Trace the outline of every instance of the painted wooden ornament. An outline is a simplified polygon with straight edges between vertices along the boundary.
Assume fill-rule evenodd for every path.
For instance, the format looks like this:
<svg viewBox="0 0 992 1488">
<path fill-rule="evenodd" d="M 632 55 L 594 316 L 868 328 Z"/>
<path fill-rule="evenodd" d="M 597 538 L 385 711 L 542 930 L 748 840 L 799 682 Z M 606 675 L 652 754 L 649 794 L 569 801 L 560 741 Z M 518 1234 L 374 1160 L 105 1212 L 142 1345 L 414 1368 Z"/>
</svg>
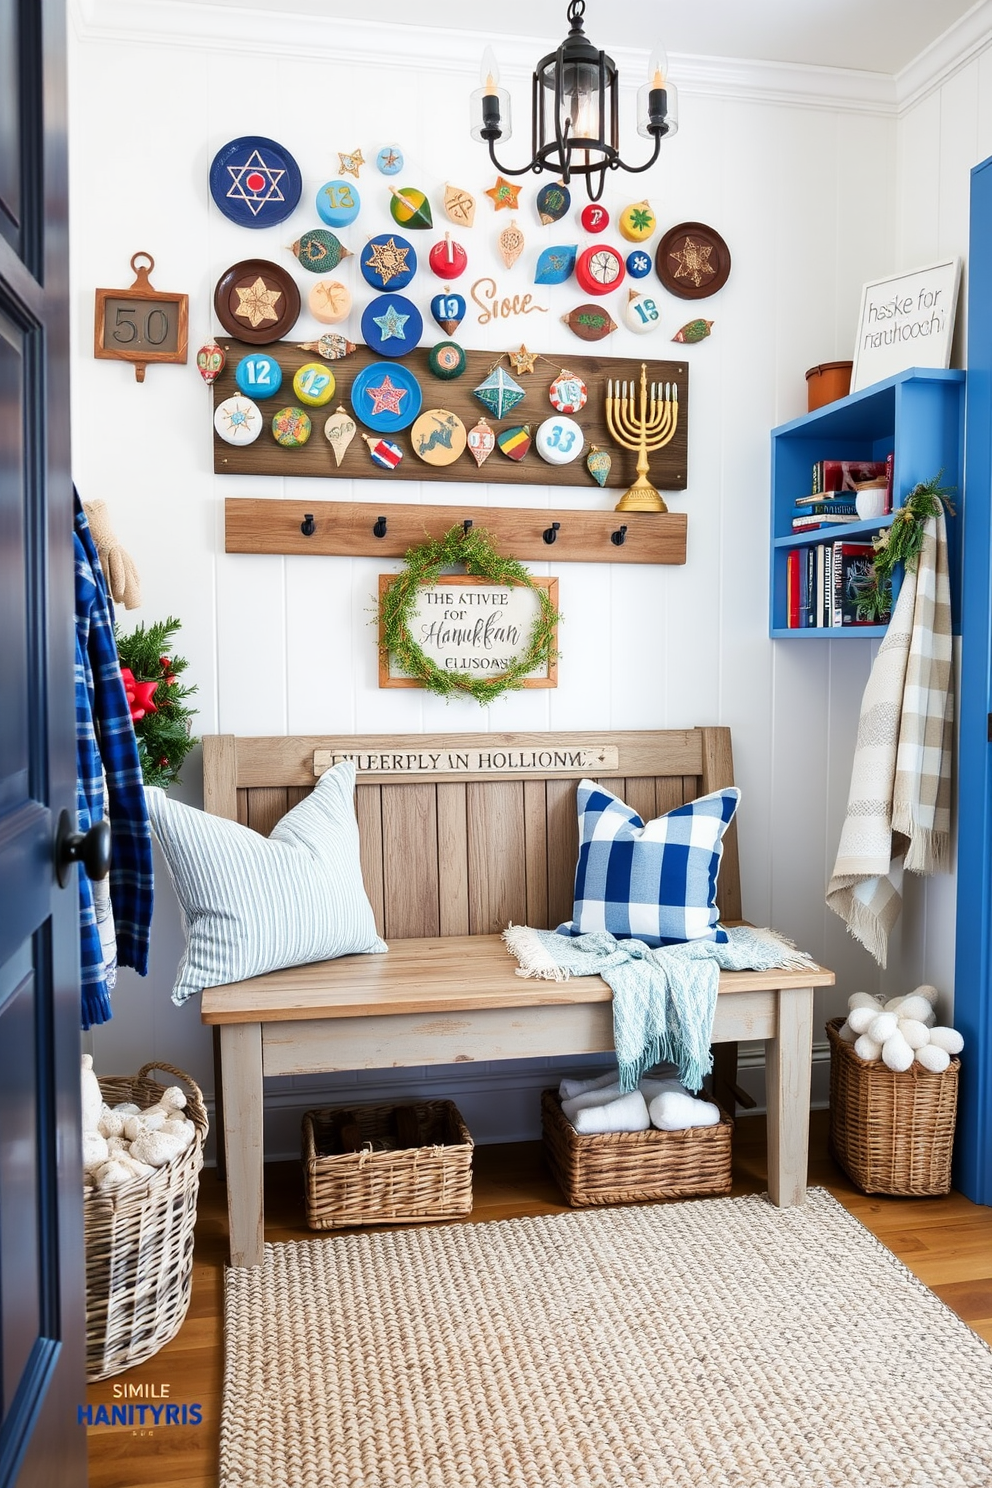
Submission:
<svg viewBox="0 0 992 1488">
<path fill-rule="evenodd" d="M 531 446 L 531 432 L 529 424 L 501 430 L 496 437 L 496 441 L 502 453 L 512 460 L 519 462 L 524 459 Z"/>
<path fill-rule="evenodd" d="M 645 250 L 637 249 L 628 254 L 626 261 L 627 275 L 633 279 L 640 279 L 647 276 L 650 272 L 652 267 L 652 258 Z"/>
<path fill-rule="evenodd" d="M 445 409 L 436 408 L 424 411 L 414 423 L 410 432 L 414 452 L 427 464 L 439 467 L 450 465 L 464 453 L 467 441 L 465 426 L 458 416 Z"/>
<path fill-rule="evenodd" d="M 587 248 L 578 256 L 575 269 L 576 280 L 585 292 L 597 295 L 604 295 L 619 287 L 625 276 L 624 259 L 617 250 L 605 244 Z"/>
<path fill-rule="evenodd" d="M 214 427 L 220 438 L 231 445 L 242 446 L 252 443 L 260 434 L 263 422 L 262 414 L 253 400 L 240 396 L 234 396 L 222 401 L 217 407 L 214 414 Z"/>
<path fill-rule="evenodd" d="M 485 194 L 491 199 L 494 209 L 498 211 L 504 209 L 517 210 L 521 187 L 510 182 L 500 174 L 497 178 L 494 186 L 486 190 Z"/>
<path fill-rule="evenodd" d="M 273 436 L 277 443 L 286 448 L 298 448 L 308 442 L 312 431 L 312 424 L 309 416 L 302 407 L 288 406 L 278 411 L 272 418 L 271 427 Z"/>
<path fill-rule="evenodd" d="M 393 434 L 409 426 L 420 413 L 423 402 L 422 392 L 418 380 L 402 363 L 372 362 L 353 379 L 350 394 L 351 406 L 356 416 L 369 428 L 380 434 Z"/>
<path fill-rule="evenodd" d="M 685 344 L 696 344 L 710 335 L 714 320 L 697 319 L 687 323 L 679 329 L 672 338 L 673 342 Z"/>
<path fill-rule="evenodd" d="M 658 304 L 652 295 L 631 289 L 623 313 L 623 319 L 627 328 L 639 335 L 660 328 L 661 320 Z"/>
<path fill-rule="evenodd" d="M 319 362 L 304 363 L 293 375 L 293 390 L 300 403 L 308 407 L 319 407 L 329 402 L 334 395 L 336 383 L 333 373 Z"/>
<path fill-rule="evenodd" d="M 359 256 L 360 271 L 366 282 L 377 289 L 401 290 L 409 284 L 417 270 L 417 256 L 413 245 L 401 235 L 385 233 L 371 238 Z"/>
<path fill-rule="evenodd" d="M 430 204 L 425 193 L 416 188 L 404 186 L 401 190 L 390 186 L 389 190 L 391 194 L 390 213 L 396 223 L 410 230 L 425 230 L 432 227 L 433 222 Z"/>
<path fill-rule="evenodd" d="M 404 163 L 404 157 L 396 146 L 386 146 L 379 150 L 376 159 L 376 166 L 380 173 L 387 176 L 398 174 L 402 170 Z"/>
<path fill-rule="evenodd" d="M 339 406 L 337 410 L 326 419 L 324 426 L 324 435 L 330 444 L 334 454 L 336 464 L 339 468 L 343 458 L 357 431 L 357 425 L 344 408 Z"/>
<path fill-rule="evenodd" d="M 339 164 L 339 171 L 342 175 L 349 174 L 358 180 L 361 167 L 366 163 L 359 147 L 351 152 L 338 152 Z"/>
<path fill-rule="evenodd" d="M 398 445 L 386 439 L 379 439 L 363 433 L 361 437 L 367 446 L 372 460 L 377 465 L 390 471 L 396 469 L 403 457 L 403 451 Z"/>
<path fill-rule="evenodd" d="M 606 208 L 599 204 L 590 202 L 582 210 L 580 214 L 580 223 L 584 230 L 595 235 L 606 230 L 610 221 L 609 213 Z"/>
<path fill-rule="evenodd" d="M 475 197 L 469 192 L 461 188 L 445 183 L 443 205 L 446 216 L 459 227 L 473 227 L 476 207 Z"/>
<path fill-rule="evenodd" d="M 602 339 L 617 329 L 616 323 L 603 307 L 588 302 L 575 307 L 562 317 L 562 321 L 577 336 L 583 341 L 594 342 Z"/>
<path fill-rule="evenodd" d="M 343 359 L 355 351 L 357 346 L 339 333 L 324 333 L 318 340 L 305 343 L 298 343 L 298 349 L 315 352 L 325 360 L 331 361 Z"/>
<path fill-rule="evenodd" d="M 247 397 L 259 401 L 275 395 L 280 389 L 283 379 L 282 369 L 274 357 L 261 353 L 242 357 L 235 370 L 235 381 L 240 391 Z"/>
<path fill-rule="evenodd" d="M 529 352 L 525 345 L 522 343 L 518 351 L 506 353 L 514 371 L 519 375 L 528 373 L 533 375 L 539 354 Z"/>
<path fill-rule="evenodd" d="M 486 419 L 482 418 L 467 434 L 467 446 L 478 467 L 483 465 L 496 446 L 496 435 Z"/>
<path fill-rule="evenodd" d="M 586 467 L 599 487 L 603 487 L 608 479 L 612 464 L 612 458 L 609 452 L 591 444 L 586 459 Z"/>
<path fill-rule="evenodd" d="M 401 295 L 391 293 L 374 298 L 366 308 L 361 319 L 362 335 L 367 346 L 376 354 L 391 357 L 404 357 L 418 345 L 423 331 L 423 321 L 419 311 L 413 302 Z"/>
<path fill-rule="evenodd" d="M 472 391 L 494 417 L 500 419 L 509 414 L 525 398 L 525 392 L 505 368 L 500 366 L 495 368 L 485 380 Z"/>
<path fill-rule="evenodd" d="M 464 297 L 446 288 L 444 292 L 433 297 L 430 303 L 431 312 L 434 319 L 449 336 L 454 334 L 466 314 L 466 303 Z"/>
<path fill-rule="evenodd" d="M 500 255 L 507 269 L 511 268 L 522 252 L 524 247 L 524 236 L 514 219 L 511 224 L 503 229 L 498 236 L 497 242 Z"/>
<path fill-rule="evenodd" d="M 549 387 L 549 399 L 553 407 L 561 414 L 572 414 L 581 410 L 587 402 L 588 392 L 586 384 L 583 379 L 566 369 L 562 369 Z"/>
<path fill-rule="evenodd" d="M 542 422 L 537 431 L 535 438 L 536 451 L 547 463 L 558 466 L 570 463 L 580 456 L 584 447 L 584 435 L 579 425 L 569 417 L 555 416 Z"/>
<path fill-rule="evenodd" d="M 443 341 L 431 348 L 428 357 L 429 370 L 437 378 L 447 381 L 456 379 L 464 373 L 467 361 L 465 351 L 454 341 Z"/>
<path fill-rule="evenodd" d="M 277 142 L 262 136 L 245 136 L 230 141 L 219 150 L 210 167 L 209 182 L 212 197 L 221 212 L 239 226 L 258 229 L 277 225 L 291 216 L 299 202 L 302 190 L 302 177 L 298 164 L 286 148 Z"/>
<path fill-rule="evenodd" d="M 301 265 L 311 272 L 319 274 L 335 269 L 341 261 L 351 255 L 351 251 L 344 246 L 332 231 L 325 229 L 310 229 L 291 245 L 291 250 L 297 257 Z"/>
<path fill-rule="evenodd" d="M 433 246 L 428 257 L 429 267 L 438 278 L 445 279 L 457 278 L 462 274 L 467 266 L 467 252 L 460 244 L 453 240 L 450 233 L 446 232 L 444 238 Z"/>
<path fill-rule="evenodd" d="M 352 295 L 347 286 L 336 280 L 322 280 L 313 286 L 308 297 L 309 310 L 315 319 L 325 324 L 335 324 L 345 319 L 352 309 Z"/>
<path fill-rule="evenodd" d="M 540 253 L 535 270 L 534 283 L 539 284 L 557 284 L 565 282 L 573 273 L 577 255 L 577 245 L 558 245 L 545 249 Z"/>
<path fill-rule="evenodd" d="M 339 179 L 327 182 L 318 190 L 316 198 L 316 210 L 322 221 L 330 227 L 338 228 L 347 226 L 354 222 L 358 215 L 361 207 L 361 199 L 357 187 L 349 182 Z"/>
<path fill-rule="evenodd" d="M 562 181 L 545 185 L 539 192 L 536 204 L 541 223 L 545 225 L 550 225 L 562 219 L 571 207 L 571 195 L 569 189 Z"/>
<path fill-rule="evenodd" d="M 652 235 L 657 226 L 657 219 L 646 199 L 626 207 L 618 218 L 617 224 L 620 235 L 630 242 L 639 243 L 644 241 Z"/>
<path fill-rule="evenodd" d="M 209 386 L 214 382 L 226 365 L 226 355 L 222 348 L 214 342 L 203 344 L 198 351 L 196 357 L 196 365 L 202 379 Z"/>
</svg>

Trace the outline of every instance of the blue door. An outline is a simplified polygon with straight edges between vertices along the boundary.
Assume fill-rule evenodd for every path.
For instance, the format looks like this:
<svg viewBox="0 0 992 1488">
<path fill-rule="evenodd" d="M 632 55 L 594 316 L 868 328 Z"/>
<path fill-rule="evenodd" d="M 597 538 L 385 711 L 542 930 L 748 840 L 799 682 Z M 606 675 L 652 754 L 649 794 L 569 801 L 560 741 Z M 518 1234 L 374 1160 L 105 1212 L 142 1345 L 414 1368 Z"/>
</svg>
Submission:
<svg viewBox="0 0 992 1488">
<path fill-rule="evenodd" d="M 79 1008 L 76 867 L 68 864 L 60 887 L 55 846 L 60 815 L 74 823 L 72 514 L 68 432 L 68 350 L 64 47 L 64 0 L 0 0 L 0 1488 L 82 1488 L 86 1478 L 85 1437 L 75 1414 L 84 1386 L 83 1244 L 79 1136 Z"/>
</svg>

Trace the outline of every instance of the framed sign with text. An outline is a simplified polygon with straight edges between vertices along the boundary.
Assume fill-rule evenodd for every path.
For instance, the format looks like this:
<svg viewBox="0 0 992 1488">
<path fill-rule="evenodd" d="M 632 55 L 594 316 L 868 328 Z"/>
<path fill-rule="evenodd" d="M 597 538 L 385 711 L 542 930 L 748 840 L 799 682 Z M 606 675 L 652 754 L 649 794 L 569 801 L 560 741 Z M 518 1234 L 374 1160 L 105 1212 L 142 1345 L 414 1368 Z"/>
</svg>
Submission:
<svg viewBox="0 0 992 1488">
<path fill-rule="evenodd" d="M 128 361 L 134 365 L 136 381 L 143 383 L 146 365 L 153 362 L 185 363 L 187 359 L 188 325 L 188 298 L 186 294 L 155 291 L 149 277 L 155 261 L 148 253 L 138 252 L 130 260 L 136 279 L 129 289 L 96 289 L 95 297 L 94 354 L 96 358 Z M 138 263 L 142 259 L 147 260 L 147 265 Z"/>
<path fill-rule="evenodd" d="M 525 651 L 541 606 L 536 590 L 544 590 L 557 610 L 557 578 L 532 577 L 532 588 L 522 584 L 502 585 L 477 576 L 453 575 L 433 584 L 422 585 L 408 621 L 411 635 L 428 658 L 443 671 L 455 676 L 498 677 Z M 419 688 L 424 682 L 403 672 L 380 644 L 379 681 L 380 688 Z M 539 672 L 530 675 L 521 683 L 524 688 L 557 688 L 557 659 L 554 655 Z M 379 575 L 380 601 L 396 575 Z"/>
<path fill-rule="evenodd" d="M 870 282 L 863 287 L 850 391 L 855 392 L 911 367 L 945 368 L 949 366 L 961 264 L 956 256 L 922 269 Z"/>
</svg>

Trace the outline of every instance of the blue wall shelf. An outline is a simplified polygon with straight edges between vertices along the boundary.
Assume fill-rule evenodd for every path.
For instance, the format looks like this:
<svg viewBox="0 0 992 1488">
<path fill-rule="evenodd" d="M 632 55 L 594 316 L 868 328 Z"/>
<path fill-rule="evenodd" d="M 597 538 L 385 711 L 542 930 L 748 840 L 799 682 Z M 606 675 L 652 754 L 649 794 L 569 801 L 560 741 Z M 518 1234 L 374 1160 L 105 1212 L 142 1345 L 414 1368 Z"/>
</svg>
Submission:
<svg viewBox="0 0 992 1488">
<path fill-rule="evenodd" d="M 910 369 L 772 430 L 771 486 L 770 636 L 775 639 L 860 639 L 885 636 L 886 626 L 863 626 L 824 628 L 788 628 L 786 573 L 788 551 L 834 541 L 866 541 L 893 521 L 891 516 L 872 521 L 837 524 L 798 534 L 791 530 L 795 498 L 810 494 L 812 464 L 822 459 L 882 460 L 894 452 L 893 497 L 897 508 L 916 484 L 930 480 L 942 468 L 944 484 L 955 488 L 953 503 L 959 513 L 962 482 L 965 373 L 957 370 Z M 959 522 L 952 518 L 948 523 L 954 629 L 959 629 L 960 557 Z"/>
</svg>

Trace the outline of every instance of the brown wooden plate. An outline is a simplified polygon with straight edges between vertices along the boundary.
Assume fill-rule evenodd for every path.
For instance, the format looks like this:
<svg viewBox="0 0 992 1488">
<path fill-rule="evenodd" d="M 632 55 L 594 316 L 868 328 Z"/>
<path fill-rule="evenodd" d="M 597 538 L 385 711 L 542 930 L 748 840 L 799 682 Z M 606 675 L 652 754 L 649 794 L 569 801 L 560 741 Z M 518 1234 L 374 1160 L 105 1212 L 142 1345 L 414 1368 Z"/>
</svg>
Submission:
<svg viewBox="0 0 992 1488">
<path fill-rule="evenodd" d="M 694 300 L 705 298 L 717 292 L 728 281 L 731 265 L 730 252 L 723 238 L 712 228 L 697 222 L 683 222 L 672 228 L 664 235 L 658 246 L 655 264 L 657 274 L 666 290 L 681 298 Z"/>
<path fill-rule="evenodd" d="M 299 317 L 301 306 L 300 292 L 294 280 L 281 266 L 263 259 L 252 259 L 239 262 L 229 268 L 220 278 L 214 291 L 214 307 L 219 320 L 227 333 L 249 344 L 267 344 L 280 340 L 289 333 Z"/>
</svg>

